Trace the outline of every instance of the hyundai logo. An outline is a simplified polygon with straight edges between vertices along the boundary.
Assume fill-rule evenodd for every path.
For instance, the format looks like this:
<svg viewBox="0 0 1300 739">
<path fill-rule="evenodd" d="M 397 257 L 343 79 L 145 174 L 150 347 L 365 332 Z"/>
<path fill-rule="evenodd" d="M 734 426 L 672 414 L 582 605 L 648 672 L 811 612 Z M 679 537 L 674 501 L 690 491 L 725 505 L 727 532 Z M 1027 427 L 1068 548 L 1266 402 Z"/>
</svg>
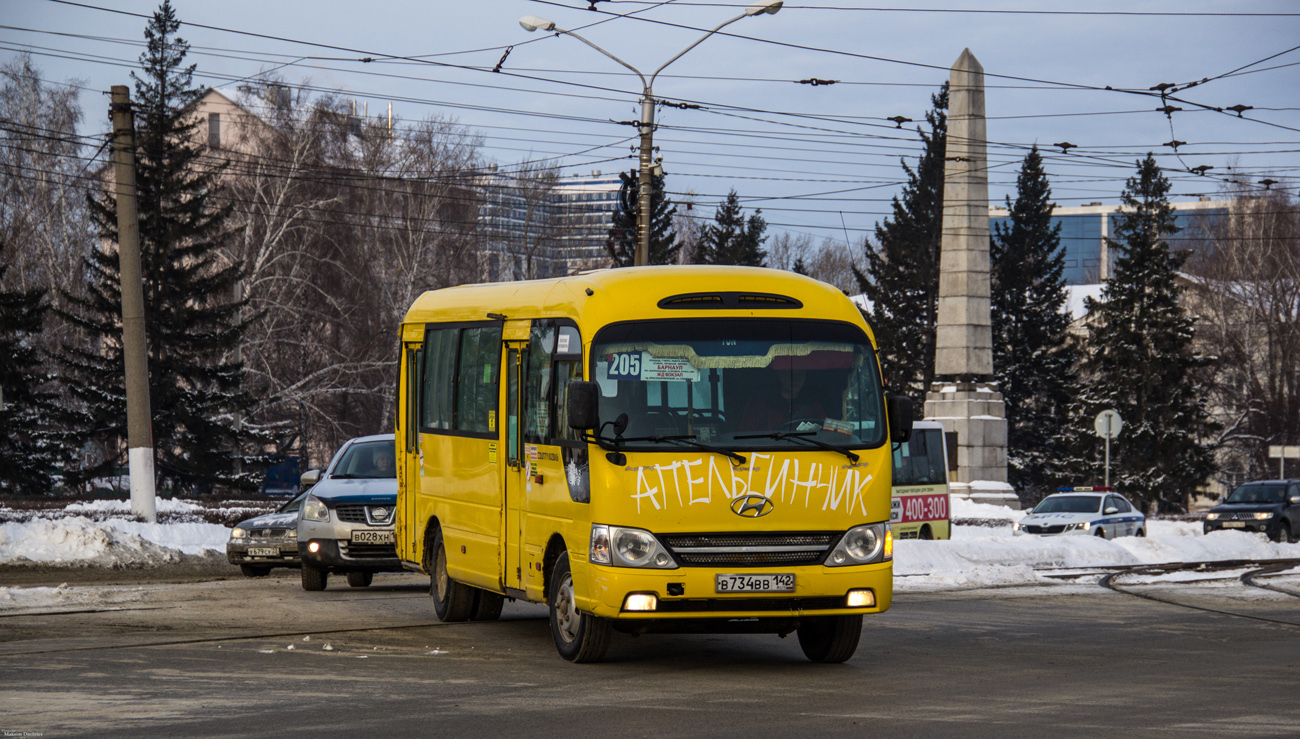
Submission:
<svg viewBox="0 0 1300 739">
<path fill-rule="evenodd" d="M 750 518 L 757 518 L 767 515 L 773 511 L 774 505 L 770 499 L 762 495 L 752 494 L 734 499 L 731 505 L 732 511 L 737 515 Z"/>
</svg>

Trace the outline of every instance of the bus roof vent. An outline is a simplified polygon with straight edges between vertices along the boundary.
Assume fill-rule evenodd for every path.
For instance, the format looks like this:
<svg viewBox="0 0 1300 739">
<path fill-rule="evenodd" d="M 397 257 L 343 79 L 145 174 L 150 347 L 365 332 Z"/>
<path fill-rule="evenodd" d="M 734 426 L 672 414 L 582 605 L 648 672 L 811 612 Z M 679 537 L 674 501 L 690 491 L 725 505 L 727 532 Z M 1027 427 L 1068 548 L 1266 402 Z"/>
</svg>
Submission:
<svg viewBox="0 0 1300 739">
<path fill-rule="evenodd" d="M 801 301 L 787 296 L 764 293 L 736 292 L 716 292 L 712 293 L 695 293 L 676 295 L 664 298 L 657 303 L 660 309 L 687 309 L 691 310 L 710 309 L 798 309 L 803 307 Z"/>
</svg>

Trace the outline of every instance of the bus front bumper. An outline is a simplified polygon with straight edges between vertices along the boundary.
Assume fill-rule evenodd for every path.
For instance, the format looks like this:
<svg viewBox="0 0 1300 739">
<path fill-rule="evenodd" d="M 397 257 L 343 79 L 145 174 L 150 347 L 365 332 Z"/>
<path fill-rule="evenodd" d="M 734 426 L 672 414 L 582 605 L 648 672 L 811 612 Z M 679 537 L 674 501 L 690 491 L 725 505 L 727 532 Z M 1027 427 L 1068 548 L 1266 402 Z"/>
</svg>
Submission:
<svg viewBox="0 0 1300 739">
<path fill-rule="evenodd" d="M 598 616 L 617 619 L 716 619 L 781 618 L 879 613 L 889 609 L 892 598 L 892 561 L 878 564 L 837 568 L 819 566 L 721 569 L 713 568 L 685 567 L 673 570 L 652 570 L 588 565 L 591 586 L 587 603 L 578 602 L 580 609 Z M 791 592 L 741 593 L 717 593 L 717 576 L 721 574 L 757 574 L 779 573 L 795 575 L 795 590 Z M 849 594 L 856 591 L 856 602 L 870 601 L 871 605 L 849 607 Z M 651 610 L 632 610 L 653 604 Z M 654 595 L 653 599 L 628 597 Z"/>
</svg>

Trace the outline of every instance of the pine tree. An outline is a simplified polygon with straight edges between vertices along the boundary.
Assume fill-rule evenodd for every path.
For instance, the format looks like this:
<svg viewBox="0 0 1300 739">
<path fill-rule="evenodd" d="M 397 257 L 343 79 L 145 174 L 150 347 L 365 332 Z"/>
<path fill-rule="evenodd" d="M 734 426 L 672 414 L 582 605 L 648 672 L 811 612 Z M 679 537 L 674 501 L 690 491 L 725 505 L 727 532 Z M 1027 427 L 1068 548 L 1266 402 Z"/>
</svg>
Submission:
<svg viewBox="0 0 1300 739">
<path fill-rule="evenodd" d="M 0 356 L 5 358 L 0 364 L 0 432 L 0 492 L 24 495 L 48 494 L 54 486 L 54 471 L 61 461 L 48 435 L 52 395 L 42 388 L 51 380 L 41 369 L 41 361 L 35 340 L 40 333 L 48 306 L 43 302 L 47 291 L 39 288 L 7 291 L 0 287 Z M 4 278 L 11 262 L 4 243 L 0 243 L 0 285 L 4 285 Z"/>
<path fill-rule="evenodd" d="M 204 92 L 191 83 L 195 65 L 182 66 L 189 46 L 176 35 L 180 24 L 168 0 L 154 14 L 145 31 L 146 49 L 140 58 L 144 76 L 135 76 L 137 198 L 154 449 L 160 489 L 197 490 L 216 484 L 252 488 L 253 475 L 239 471 L 239 442 L 254 440 L 236 421 L 252 402 L 242 391 L 242 366 L 237 358 L 243 330 L 236 293 L 242 265 L 225 257 L 229 208 L 214 204 L 220 172 L 204 160 L 204 150 L 197 142 L 197 120 L 190 107 Z M 84 261 L 89 277 L 85 296 L 67 295 L 72 307 L 65 316 L 87 334 L 88 344 L 65 347 L 63 355 L 71 377 L 68 387 L 77 404 L 68 410 L 88 441 L 98 441 L 106 451 L 104 460 L 81 471 L 80 479 L 94 478 L 122 465 L 125 449 L 125 398 L 121 341 L 121 298 L 115 200 L 108 194 L 90 202 L 102 239 Z"/>
<path fill-rule="evenodd" d="M 1149 153 L 1128 181 L 1122 199 L 1126 211 L 1118 218 L 1114 239 L 1108 239 L 1109 246 L 1119 254 L 1114 274 L 1106 283 L 1100 301 L 1088 300 L 1090 328 L 1083 367 L 1084 387 L 1072 415 L 1078 421 L 1077 442 L 1097 479 L 1102 478 L 1100 442 L 1092 433 L 1092 420 L 1101 409 L 1116 409 L 1125 423 L 1121 434 L 1111 445 L 1112 485 L 1142 506 L 1157 502 L 1162 510 L 1175 510 L 1184 507 L 1191 492 L 1202 486 L 1213 471 L 1212 455 L 1203 441 L 1212 431 L 1204 406 L 1205 391 L 1200 375 L 1206 363 L 1193 351 L 1193 322 L 1180 305 L 1182 289 L 1176 281 L 1177 272 L 1188 256 L 1187 251 L 1173 252 L 1166 238 L 1179 231 L 1167 195 L 1171 185 Z"/>
<path fill-rule="evenodd" d="M 1052 225 L 1051 189 L 1042 166 L 1042 158 L 1035 146 L 1026 156 L 1018 176 L 1016 201 L 1006 198 L 1011 220 L 1008 225 L 996 224 L 990 246 L 991 272 L 991 308 L 994 372 L 1005 403 L 1009 481 L 1018 490 L 1039 494 L 1063 481 L 1061 463 L 1068 453 L 1069 404 L 1075 392 L 1074 365 L 1076 358 L 1067 333 L 1071 317 L 1065 312 L 1064 254 L 1060 241 L 1060 224 Z"/>
<path fill-rule="evenodd" d="M 894 391 L 911 396 L 919 409 L 933 379 L 937 315 L 939 262 L 943 206 L 943 187 L 948 89 L 946 82 L 937 94 L 932 95 L 933 109 L 925 114 L 930 131 L 918 130 L 925 147 L 914 171 L 904 159 L 901 163 L 908 177 L 901 199 L 893 198 L 893 215 L 875 227 L 876 244 L 866 244 L 866 275 L 853 268 L 859 287 L 872 304 L 870 323 L 876 333 L 884 375 Z"/>
<path fill-rule="evenodd" d="M 637 239 L 637 222 L 639 214 L 639 181 L 637 171 L 620 173 L 621 186 L 616 207 L 612 214 L 612 222 L 606 247 L 616 266 L 631 266 L 634 262 Z M 665 198 L 664 175 L 652 175 L 651 211 L 652 215 L 648 261 L 650 265 L 676 265 L 681 246 L 672 225 L 677 207 Z"/>
<path fill-rule="evenodd" d="M 808 268 L 802 255 L 797 257 L 794 263 L 791 267 L 791 271 L 801 275 L 809 275 Z"/>
<path fill-rule="evenodd" d="M 761 216 L 761 209 L 756 210 L 746 221 L 736 192 L 731 190 L 725 202 L 716 209 L 714 222 L 703 227 L 699 247 L 695 255 L 696 263 L 701 264 L 762 266 L 765 258 L 763 244 L 766 240 L 766 222 Z"/>
</svg>

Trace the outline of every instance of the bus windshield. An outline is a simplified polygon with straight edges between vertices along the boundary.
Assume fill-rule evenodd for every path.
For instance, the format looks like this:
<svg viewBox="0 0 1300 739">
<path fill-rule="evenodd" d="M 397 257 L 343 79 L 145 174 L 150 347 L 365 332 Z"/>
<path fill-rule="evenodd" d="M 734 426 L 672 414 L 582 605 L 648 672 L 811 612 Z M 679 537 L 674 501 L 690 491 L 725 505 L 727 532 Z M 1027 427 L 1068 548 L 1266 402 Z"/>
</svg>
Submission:
<svg viewBox="0 0 1300 739">
<path fill-rule="evenodd" d="M 947 471 L 945 467 L 944 440 L 942 429 L 930 428 L 928 429 L 914 429 L 909 441 L 897 444 L 893 454 L 893 487 L 929 485 L 941 485 L 947 483 Z"/>
<path fill-rule="evenodd" d="M 626 448 L 663 450 L 685 440 L 722 445 L 729 449 L 814 449 L 828 444 L 837 447 L 873 447 L 884 443 L 886 431 L 881 389 L 874 352 L 863 330 L 851 324 L 819 321 L 720 319 L 632 322 L 612 325 L 600 331 L 593 342 L 591 375 L 600 386 L 600 436 L 611 440 L 623 414 L 627 423 L 619 437 Z"/>
</svg>

